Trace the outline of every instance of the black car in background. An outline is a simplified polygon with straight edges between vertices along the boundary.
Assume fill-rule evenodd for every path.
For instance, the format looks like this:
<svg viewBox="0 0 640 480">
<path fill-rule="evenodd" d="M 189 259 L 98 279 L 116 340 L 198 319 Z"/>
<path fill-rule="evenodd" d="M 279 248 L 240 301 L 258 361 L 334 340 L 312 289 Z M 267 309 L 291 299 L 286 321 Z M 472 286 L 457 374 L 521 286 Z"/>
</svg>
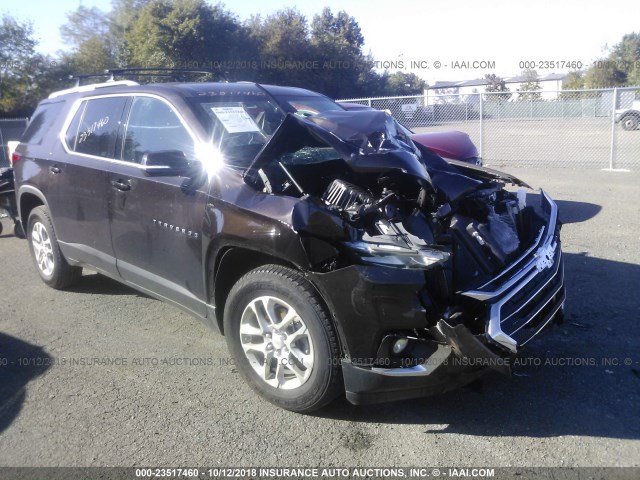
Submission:
<svg viewBox="0 0 640 480">
<path fill-rule="evenodd" d="M 556 203 L 544 192 L 526 192 L 527 184 L 505 173 L 447 160 L 411 140 L 409 131 L 381 111 L 345 111 L 324 96 L 300 89 L 245 83 L 188 83 L 141 85 L 126 81 L 85 86 L 55 93 L 40 103 L 14 155 L 17 202 L 33 259 L 42 280 L 53 288 L 64 288 L 80 280 L 83 267 L 94 270 L 177 306 L 224 333 L 243 376 L 258 393 L 284 408 L 304 412 L 320 408 L 344 392 L 351 403 L 371 403 L 438 393 L 470 382 L 491 369 L 509 372 L 508 360 L 553 320 L 560 320 L 564 301 L 563 272 Z"/>
</svg>

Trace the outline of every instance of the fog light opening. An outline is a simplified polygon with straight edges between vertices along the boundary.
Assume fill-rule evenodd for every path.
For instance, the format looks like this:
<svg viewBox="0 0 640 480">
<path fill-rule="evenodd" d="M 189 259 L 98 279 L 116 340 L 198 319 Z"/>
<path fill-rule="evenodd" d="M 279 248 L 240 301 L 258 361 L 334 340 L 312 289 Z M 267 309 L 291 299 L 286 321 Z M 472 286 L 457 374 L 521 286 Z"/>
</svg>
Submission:
<svg viewBox="0 0 640 480">
<path fill-rule="evenodd" d="M 394 354 L 399 354 L 405 350 L 409 342 L 407 338 L 400 338 L 394 342 L 392 349 Z"/>
</svg>

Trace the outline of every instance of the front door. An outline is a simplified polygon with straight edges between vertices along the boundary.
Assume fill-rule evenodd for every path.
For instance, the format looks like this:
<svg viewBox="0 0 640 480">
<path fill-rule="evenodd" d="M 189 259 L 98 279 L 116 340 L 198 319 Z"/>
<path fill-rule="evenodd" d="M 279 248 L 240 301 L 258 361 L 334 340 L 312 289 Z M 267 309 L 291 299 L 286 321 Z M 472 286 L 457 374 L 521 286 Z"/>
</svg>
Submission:
<svg viewBox="0 0 640 480">
<path fill-rule="evenodd" d="M 122 132 L 121 161 L 113 165 L 110 172 L 110 214 L 111 236 L 119 273 L 127 281 L 177 303 L 202 316 L 206 315 L 205 303 L 206 297 L 203 276 L 202 230 L 207 195 L 206 184 L 199 188 L 191 187 L 185 176 L 148 174 L 146 163 L 157 153 L 170 152 L 195 159 L 195 138 L 171 105 L 162 99 L 150 96 L 135 96 L 132 101 L 129 115 Z"/>
</svg>

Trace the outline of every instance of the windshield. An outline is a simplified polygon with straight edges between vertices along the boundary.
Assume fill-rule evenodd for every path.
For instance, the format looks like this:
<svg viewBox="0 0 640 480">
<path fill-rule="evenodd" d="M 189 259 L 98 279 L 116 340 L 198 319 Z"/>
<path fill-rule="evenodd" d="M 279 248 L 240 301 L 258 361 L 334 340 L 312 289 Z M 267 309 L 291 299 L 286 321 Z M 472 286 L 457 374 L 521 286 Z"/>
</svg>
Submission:
<svg viewBox="0 0 640 480">
<path fill-rule="evenodd" d="M 328 98 L 318 95 L 279 95 L 272 98 L 261 92 L 253 92 L 240 94 L 220 95 L 210 95 L 189 98 L 189 102 L 196 105 L 197 112 L 206 119 L 207 128 L 214 146 L 222 153 L 226 164 L 241 168 L 247 168 L 283 121 L 286 113 L 292 113 L 302 117 L 307 117 L 330 111 L 344 111 L 340 106 Z"/>
<path fill-rule="evenodd" d="M 332 147 L 313 147 L 305 146 L 296 151 L 284 153 L 277 158 L 277 161 L 287 166 L 307 165 L 311 164 L 322 163 L 338 159 L 340 158 L 340 154 Z"/>
<path fill-rule="evenodd" d="M 207 120 L 207 126 L 214 146 L 222 153 L 226 164 L 243 168 L 248 166 L 256 155 L 283 121 L 284 113 L 269 99 L 265 96 L 241 95 L 221 95 L 216 97 L 198 98 L 191 99 L 197 106 L 200 114 L 204 113 Z"/>
</svg>

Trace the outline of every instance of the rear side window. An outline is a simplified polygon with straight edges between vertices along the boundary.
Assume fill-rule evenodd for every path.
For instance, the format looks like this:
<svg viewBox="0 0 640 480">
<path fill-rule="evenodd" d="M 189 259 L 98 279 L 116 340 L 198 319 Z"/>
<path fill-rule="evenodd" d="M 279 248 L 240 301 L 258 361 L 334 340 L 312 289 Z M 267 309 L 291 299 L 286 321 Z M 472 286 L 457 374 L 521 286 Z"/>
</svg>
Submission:
<svg viewBox="0 0 640 480">
<path fill-rule="evenodd" d="M 65 102 L 60 101 L 58 102 L 41 104 L 36 110 L 33 117 L 30 122 L 21 139 L 21 142 L 30 145 L 40 145 L 46 133 L 50 130 L 58 116 Z"/>
<path fill-rule="evenodd" d="M 77 111 L 66 133 L 66 139 L 68 147 L 75 152 L 107 158 L 114 158 L 115 146 L 121 119 L 127 99 L 126 97 L 108 97 L 87 100 L 83 102 Z"/>
</svg>

